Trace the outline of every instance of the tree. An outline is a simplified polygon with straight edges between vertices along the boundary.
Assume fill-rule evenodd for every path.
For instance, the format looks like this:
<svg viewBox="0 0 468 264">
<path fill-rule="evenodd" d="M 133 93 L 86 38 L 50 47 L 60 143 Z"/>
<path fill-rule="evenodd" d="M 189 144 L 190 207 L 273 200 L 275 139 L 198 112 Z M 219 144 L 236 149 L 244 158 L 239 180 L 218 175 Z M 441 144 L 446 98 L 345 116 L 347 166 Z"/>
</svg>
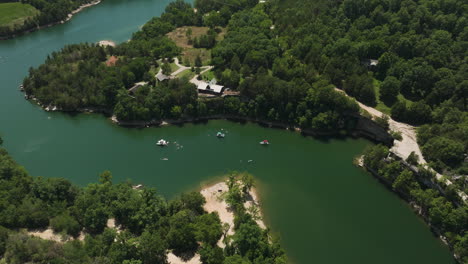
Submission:
<svg viewBox="0 0 468 264">
<path fill-rule="evenodd" d="M 170 217 L 169 223 L 170 221 L 170 227 L 169 231 L 167 235 L 167 240 L 169 248 L 174 250 L 175 252 L 180 253 L 191 251 L 195 250 L 198 246 L 195 235 L 195 228 L 192 224 L 190 213 L 188 210 L 183 210 Z"/>
<path fill-rule="evenodd" d="M 256 258 L 259 254 L 258 250 L 263 242 L 262 239 L 262 231 L 259 226 L 252 221 L 248 221 L 248 222 L 240 224 L 240 225 L 236 232 L 233 236 L 233 245 L 238 251 L 242 256 L 245 256 L 251 260 Z"/>
<path fill-rule="evenodd" d="M 241 178 L 241 179 L 243 186 L 242 190 L 243 190 L 244 195 L 250 194 L 249 193 L 252 187 L 254 187 L 254 179 L 252 175 L 248 173 L 244 173 Z"/>
<path fill-rule="evenodd" d="M 433 199 L 431 203 L 431 207 L 429 210 L 429 214 L 432 223 L 439 227 L 442 227 L 444 223 L 447 219 L 449 215 L 453 208 L 452 204 L 449 202 L 443 197 L 440 197 Z"/>
<path fill-rule="evenodd" d="M 107 225 L 108 215 L 106 211 L 103 207 L 98 204 L 92 207 L 88 208 L 83 216 L 83 226 L 91 233 L 101 233 Z"/>
<path fill-rule="evenodd" d="M 226 257 L 223 263 L 224 264 L 251 264 L 251 262 L 247 259 L 246 259 L 241 256 L 237 254 L 234 255 Z"/>
<path fill-rule="evenodd" d="M 411 190 L 415 188 L 418 185 L 415 181 L 414 176 L 412 172 L 406 169 L 405 168 L 395 180 L 391 187 L 395 189 L 396 190 L 403 192 L 401 193 L 409 194 Z"/>
<path fill-rule="evenodd" d="M 223 19 L 219 13 L 215 11 L 211 11 L 203 16 L 203 20 L 204 24 L 205 25 L 211 28 L 215 28 L 217 26 L 221 26 L 223 23 Z"/>
<path fill-rule="evenodd" d="M 381 100 L 385 102 L 388 105 L 392 105 L 396 100 L 397 102 L 397 97 L 399 93 L 400 89 L 400 83 L 398 79 L 392 76 L 389 76 L 385 78 L 385 80 L 381 83 L 380 90 L 380 96 Z"/>
<path fill-rule="evenodd" d="M 459 256 L 462 261 L 466 263 L 468 260 L 468 231 L 465 231 L 465 233 L 459 236 L 457 236 L 456 241 L 454 248 L 454 252 Z"/>
<path fill-rule="evenodd" d="M 380 168 L 383 161 L 383 159 L 387 157 L 389 153 L 389 151 L 388 147 L 378 144 L 380 145 L 371 146 L 365 149 L 364 152 L 364 162 L 365 166 L 376 171 Z"/>
<path fill-rule="evenodd" d="M 166 252 L 167 248 L 167 244 L 159 233 L 153 230 L 147 230 L 141 235 L 140 240 L 140 246 L 138 247 L 139 255 L 141 259 L 143 264 L 159 263 L 163 264 L 167 263 L 167 256 Z"/>
<path fill-rule="evenodd" d="M 98 176 L 100 177 L 99 182 L 102 184 L 107 184 L 105 183 L 112 184 L 112 173 L 109 171 L 107 170 L 103 172 Z"/>
<path fill-rule="evenodd" d="M 182 114 L 182 108 L 180 106 L 176 105 L 171 108 L 171 112 L 170 112 L 172 117 L 175 119 L 177 119 L 181 118 Z"/>
<path fill-rule="evenodd" d="M 163 63 L 161 67 L 162 71 L 162 73 L 166 75 L 170 75 L 172 72 L 172 70 L 170 64 L 168 62 L 164 62 L 166 63 Z"/>
<path fill-rule="evenodd" d="M 0 226 L 0 255 L 2 255 L 3 256 L 6 250 L 7 244 L 8 239 L 10 231 L 6 228 L 2 226 Z"/>
<path fill-rule="evenodd" d="M 189 38 L 191 38 L 192 34 L 192 29 L 190 26 L 186 31 L 186 36 Z"/>
<path fill-rule="evenodd" d="M 241 65 L 239 57 L 238 58 L 237 54 L 234 54 L 234 55 L 231 60 L 230 67 L 231 70 L 238 72 L 241 70 Z"/>
<path fill-rule="evenodd" d="M 184 208 L 192 211 L 197 214 L 203 214 L 204 212 L 203 206 L 206 202 L 205 198 L 198 192 L 189 192 L 191 193 L 186 193 L 182 194 L 180 199 Z"/>
<path fill-rule="evenodd" d="M 208 245 L 214 246 L 222 236 L 223 232 L 220 219 L 219 220 L 219 215 L 215 212 L 208 214 L 204 214 L 198 217 L 195 223 L 195 234 L 197 241 L 201 242 Z"/>
<path fill-rule="evenodd" d="M 204 245 L 199 251 L 200 253 L 200 258 L 203 264 L 223 264 L 224 258 L 223 250 L 217 246 Z"/>
<path fill-rule="evenodd" d="M 382 116 L 375 117 L 374 121 L 380 126 L 386 130 L 390 129 L 389 128 L 389 117 L 387 115 L 383 114 Z"/>
<path fill-rule="evenodd" d="M 404 101 L 399 101 L 395 103 L 394 103 L 391 109 L 391 117 L 396 120 L 403 121 L 407 120 L 407 114 L 408 116 L 406 104 Z"/>
<path fill-rule="evenodd" d="M 412 165 L 417 165 L 419 160 L 419 157 L 413 150 L 407 158 L 406 157 L 406 162 L 407 162 Z"/>
<path fill-rule="evenodd" d="M 198 56 L 195 58 L 195 67 L 201 67 L 202 65 L 202 61 L 200 55 L 196 55 Z"/>
<path fill-rule="evenodd" d="M 423 124 L 429 122 L 431 119 L 431 109 L 423 100 L 416 102 L 411 104 L 408 110 L 407 117 L 409 122 L 410 122 L 414 124 Z"/>
<path fill-rule="evenodd" d="M 438 193 L 436 190 L 432 189 L 428 189 L 424 190 L 420 189 L 413 189 L 415 190 L 411 190 L 411 195 L 422 208 L 424 212 L 428 212 L 427 211 L 430 207 L 433 200 L 438 197 Z"/>
<path fill-rule="evenodd" d="M 62 232 L 62 231 L 72 236 L 76 237 L 78 236 L 81 229 L 81 227 L 77 221 L 67 213 L 65 213 L 55 217 L 50 220 L 50 225 L 54 231 L 55 232 Z"/>
<path fill-rule="evenodd" d="M 464 147 L 462 143 L 443 137 L 435 137 L 428 140 L 427 143 L 422 146 L 422 151 L 425 157 L 432 161 L 441 161 L 446 165 L 450 167 L 455 167 L 460 164 L 463 160 Z"/>
</svg>

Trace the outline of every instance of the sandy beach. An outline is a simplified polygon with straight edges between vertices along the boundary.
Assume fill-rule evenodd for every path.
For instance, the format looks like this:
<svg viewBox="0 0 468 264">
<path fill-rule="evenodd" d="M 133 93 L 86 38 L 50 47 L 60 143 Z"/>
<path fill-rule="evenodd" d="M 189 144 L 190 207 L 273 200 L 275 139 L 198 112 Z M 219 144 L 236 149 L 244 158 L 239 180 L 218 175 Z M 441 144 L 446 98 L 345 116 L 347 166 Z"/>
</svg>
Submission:
<svg viewBox="0 0 468 264">
<path fill-rule="evenodd" d="M 206 200 L 204 208 L 208 213 L 214 212 L 218 212 L 222 224 L 228 224 L 229 228 L 227 235 L 234 235 L 234 214 L 224 199 L 225 194 L 229 189 L 227 184 L 223 181 L 203 188 L 200 192 Z M 28 234 L 30 235 L 42 238 L 42 239 L 51 240 L 58 242 L 64 242 L 75 239 L 72 237 L 64 237 L 60 234 L 54 233 L 52 229 L 48 227 L 48 229 L 37 231 L 39 230 L 29 231 Z M 249 199 L 243 204 L 247 210 L 253 206 L 257 207 L 259 214 L 256 220 L 257 224 L 262 228 L 265 229 L 266 227 L 263 221 L 260 211 L 260 203 L 258 193 L 253 187 L 249 193 Z M 172 253 L 173 252 L 168 252 L 167 256 L 169 264 L 201 264 L 200 255 L 196 253 L 193 258 L 185 261 Z M 110 218 L 107 222 L 107 227 L 116 229 L 120 232 L 120 228 L 116 226 L 115 219 Z M 219 247 L 224 248 L 225 246 L 221 238 L 217 244 Z M 77 239 L 83 241 L 85 236 L 85 235 L 82 231 L 80 235 Z"/>
<path fill-rule="evenodd" d="M 110 46 L 115 47 L 116 45 L 116 43 L 112 41 L 108 40 L 102 40 L 98 42 L 98 45 L 103 46 Z"/>
<path fill-rule="evenodd" d="M 209 213 L 214 212 L 218 212 L 221 222 L 229 225 L 229 229 L 227 235 L 234 235 L 234 215 L 233 211 L 229 207 L 229 206 L 223 198 L 223 194 L 227 192 L 229 188 L 225 182 L 220 182 L 202 189 L 200 192 L 206 199 L 206 203 L 204 206 L 205 211 Z M 254 206 L 259 206 L 259 202 L 258 195 L 255 189 L 251 188 L 250 195 L 251 199 L 247 201 L 244 205 L 247 208 Z M 265 225 L 262 219 L 261 214 L 257 222 L 260 227 L 265 229 Z M 221 238 L 217 245 L 224 249 L 225 245 Z"/>
</svg>

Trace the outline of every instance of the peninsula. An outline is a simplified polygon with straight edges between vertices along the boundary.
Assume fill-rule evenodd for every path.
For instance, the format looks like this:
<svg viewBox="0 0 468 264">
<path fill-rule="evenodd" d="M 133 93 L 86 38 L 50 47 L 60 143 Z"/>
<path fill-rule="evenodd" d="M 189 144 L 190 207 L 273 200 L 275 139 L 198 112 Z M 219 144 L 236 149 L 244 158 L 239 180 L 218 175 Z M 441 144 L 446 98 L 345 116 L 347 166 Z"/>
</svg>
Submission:
<svg viewBox="0 0 468 264">
<path fill-rule="evenodd" d="M 63 23 L 71 19 L 73 15 L 88 7 L 99 4 L 102 0 L 82 0 L 60 1 L 55 0 L 39 1 L 20 1 L 8 0 L 0 2 L 0 40 L 7 39 L 43 28 Z"/>
<path fill-rule="evenodd" d="M 164 121 L 180 122 L 214 118 L 233 118 L 263 122 L 321 134 L 350 135 L 365 135 L 383 144 L 374 146 L 365 151 L 361 164 L 391 189 L 414 206 L 437 235 L 449 245 L 458 261 L 468 263 L 468 218 L 466 194 L 468 136 L 466 132 L 468 114 L 466 102 L 468 85 L 466 54 L 467 34 L 465 4 L 460 0 L 445 4 L 435 5 L 432 0 L 398 2 L 390 4 L 384 1 L 367 2 L 352 0 L 339 2 L 298 0 L 278 1 L 227 1 L 227 6 L 213 0 L 197 0 L 194 7 L 182 1 L 171 2 L 161 16 L 153 18 L 134 34 L 130 41 L 113 47 L 85 43 L 70 45 L 48 56 L 44 64 L 30 70 L 23 83 L 26 98 L 33 100 L 47 110 L 103 112 L 120 124 L 158 125 Z"/>
<path fill-rule="evenodd" d="M 140 186 L 133 186 L 130 182 L 112 183 L 112 173 L 106 171 L 101 174 L 98 183 L 90 184 L 83 188 L 74 185 L 64 178 L 54 178 L 32 177 L 8 155 L 5 149 L 0 148 L 1 207 L 0 218 L 0 254 L 6 263 L 90 263 L 95 262 L 118 263 L 167 263 L 171 264 L 188 263 L 196 264 L 207 263 L 251 263 L 261 260 L 265 263 L 287 264 L 285 252 L 261 221 L 258 199 L 253 189 L 254 183 L 253 177 L 247 173 L 231 174 L 224 181 L 198 191 L 184 193 L 168 202 L 153 189 Z"/>
</svg>

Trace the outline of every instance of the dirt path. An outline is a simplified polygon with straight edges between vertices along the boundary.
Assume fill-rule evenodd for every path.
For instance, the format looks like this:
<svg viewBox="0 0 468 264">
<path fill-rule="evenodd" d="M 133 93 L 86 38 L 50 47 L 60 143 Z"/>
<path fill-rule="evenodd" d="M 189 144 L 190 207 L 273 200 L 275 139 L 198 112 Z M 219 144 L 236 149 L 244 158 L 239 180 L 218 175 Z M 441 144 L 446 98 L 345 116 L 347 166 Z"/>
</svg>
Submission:
<svg viewBox="0 0 468 264">
<path fill-rule="evenodd" d="M 191 69 L 191 67 L 188 67 L 180 64 L 178 58 L 174 58 L 174 63 L 180 68 L 178 69 L 172 73 L 171 74 L 172 76 L 176 76 L 180 73 L 186 70 Z"/>
<path fill-rule="evenodd" d="M 220 182 L 210 186 L 203 189 L 200 193 L 205 197 L 206 201 L 204 208 L 208 213 L 215 212 L 219 214 L 220 219 L 223 224 L 225 223 L 229 225 L 229 229 L 227 235 L 234 235 L 234 214 L 224 199 L 223 195 L 229 190 L 228 185 L 224 182 Z M 251 189 L 250 194 L 251 199 L 248 200 L 244 205 L 247 209 L 253 206 L 257 206 L 259 209 L 259 201 L 258 196 L 255 189 Z M 261 216 L 256 221 L 259 226 L 264 229 L 266 228 Z M 225 246 L 221 238 L 217 244 L 219 247 L 224 248 Z"/>
<path fill-rule="evenodd" d="M 390 151 L 399 157 L 405 160 L 409 156 L 411 152 L 413 152 L 418 155 L 419 158 L 418 163 L 426 168 L 428 168 L 434 173 L 437 180 L 443 180 L 445 184 L 450 185 L 453 183 L 447 179 L 443 179 L 443 175 L 440 174 L 428 167 L 427 163 L 423 156 L 419 146 L 417 140 L 416 130 L 414 126 L 400 122 L 394 120 L 389 117 L 389 122 L 390 130 L 400 132 L 402 136 L 402 141 L 395 140 L 393 145 Z M 362 109 L 366 111 L 374 117 L 381 117 L 385 114 L 374 108 L 368 106 L 361 103 L 356 100 L 360 107 Z M 468 201 L 468 196 L 464 192 L 460 191 L 458 193 L 461 198 L 464 202 Z M 335 90 L 349 97 L 344 91 L 337 88 Z"/>
</svg>

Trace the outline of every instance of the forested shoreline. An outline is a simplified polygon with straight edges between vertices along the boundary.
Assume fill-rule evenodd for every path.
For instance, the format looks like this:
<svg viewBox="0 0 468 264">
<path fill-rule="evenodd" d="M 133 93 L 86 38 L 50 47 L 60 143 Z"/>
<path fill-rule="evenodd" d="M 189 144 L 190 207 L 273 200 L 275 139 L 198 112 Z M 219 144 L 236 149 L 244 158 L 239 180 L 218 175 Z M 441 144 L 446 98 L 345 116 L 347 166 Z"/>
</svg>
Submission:
<svg viewBox="0 0 468 264">
<path fill-rule="evenodd" d="M 360 10 L 358 1 L 304 3 L 300 0 L 276 1 L 259 4 L 254 1 L 244 1 L 223 5 L 209 0 L 195 1 L 196 12 L 186 3 L 179 1 L 170 4 L 160 18 L 152 18 L 130 41 L 114 48 L 85 44 L 70 45 L 48 57 L 45 64 L 31 70 L 24 82 L 26 93 L 34 97 L 43 105 L 69 111 L 90 107 L 105 109 L 124 122 L 172 119 L 187 119 L 205 115 L 226 114 L 280 122 L 307 129 L 324 130 L 353 129 L 347 115 L 360 112 L 358 106 L 351 100 L 333 91 L 333 87 L 339 87 L 362 102 L 372 106 L 385 107 L 393 119 L 420 125 L 418 140 L 426 158 L 437 171 L 454 176 L 467 174 L 464 158 L 468 145 L 466 100 L 468 88 L 468 67 L 465 60 L 467 43 L 466 6 L 459 0 L 449 4 L 436 0 L 392 2 L 375 1 Z M 180 26 L 207 26 L 214 29 L 227 26 L 227 35 L 211 49 L 213 70 L 217 79 L 232 90 L 238 90 L 241 96 L 209 99 L 197 98 L 196 88 L 186 80 L 173 80 L 158 84 L 151 70 L 168 64 L 164 60 L 178 56 L 181 50 L 165 35 Z M 140 81 L 147 81 L 147 85 L 130 97 L 128 89 Z M 119 59 L 114 67 L 106 67 L 105 62 L 111 55 Z M 378 59 L 378 65 L 371 66 L 365 63 L 370 59 Z M 453 19 L 453 24 L 446 24 L 443 19 Z M 293 19 L 283 19 L 296 11 Z M 415 21 L 423 22 L 424 27 L 416 26 Z M 448 61 L 444 49 L 450 52 Z"/>
<path fill-rule="evenodd" d="M 467 192 L 468 115 L 466 101 L 468 94 L 468 19 L 468 5 L 461 0 L 446 1 L 440 0 L 372 0 L 318 1 L 296 0 L 275 0 L 264 3 L 253 1 L 227 1 L 228 6 L 213 0 L 197 0 L 194 7 L 181 1 L 169 4 L 162 16 L 151 20 L 126 43 L 114 47 L 102 47 L 92 44 L 78 44 L 65 47 L 62 51 L 52 53 L 43 65 L 29 71 L 29 75 L 24 81 L 24 90 L 42 105 L 68 111 L 89 107 L 105 108 L 123 122 L 159 120 L 183 120 L 212 115 L 227 115 L 281 123 L 300 128 L 321 131 L 349 131 L 355 128 L 352 116 L 361 114 L 357 102 L 334 90 L 338 87 L 362 103 L 376 108 L 397 120 L 418 126 L 417 140 L 429 165 L 454 183 L 439 191 L 436 184 L 422 184 L 435 180 L 430 172 L 425 180 L 415 179 L 415 175 L 401 165 L 386 159 L 387 149 L 368 151 L 376 158 L 365 161 L 365 165 L 389 181 L 392 188 L 411 201 L 415 201 L 426 210 L 430 224 L 436 226 L 448 240 L 461 262 L 467 263 L 467 209 L 465 203 L 452 196 L 458 191 Z M 171 59 L 180 55 L 180 48 L 165 35 L 181 26 L 208 26 L 215 32 L 221 27 L 227 27 L 226 35 L 210 49 L 214 75 L 219 82 L 240 93 L 240 97 L 232 96 L 209 98 L 198 97 L 196 87 L 184 78 L 158 82 L 154 77 L 154 68 L 168 68 Z M 131 94 L 129 89 L 140 80 L 148 83 Z M 106 63 L 111 56 L 119 59 L 111 68 Z M 407 162 L 417 164 L 418 157 L 412 154 Z M 376 122 L 388 129 L 385 117 Z"/>
<path fill-rule="evenodd" d="M 0 256 L 8 263 L 123 263 L 127 264 L 150 263 L 167 263 L 167 256 L 170 251 L 177 256 L 191 255 L 198 253 L 203 263 L 208 264 L 261 263 L 286 263 L 286 255 L 278 242 L 270 236 L 268 230 L 261 229 L 250 214 L 243 207 L 247 193 L 253 184 L 251 176 L 248 182 L 244 182 L 245 177 L 239 178 L 235 175 L 230 176 L 228 202 L 235 212 L 234 235 L 227 235 L 217 213 L 207 213 L 203 208 L 206 199 L 198 192 L 185 193 L 169 201 L 165 200 L 155 189 L 143 187 L 136 189 L 130 182 L 112 183 L 112 174 L 108 170 L 100 174 L 98 183 L 92 183 L 82 188 L 74 185 L 64 178 L 33 177 L 10 157 L 6 150 L 0 147 Z M 49 227 L 66 239 L 62 242 L 41 239 L 30 235 L 22 229 L 41 229 Z M 109 218 L 114 218 L 118 229 L 106 227 Z M 219 248 L 217 242 L 222 238 L 227 247 L 223 249 Z M 84 240 L 76 239 L 84 235 Z"/>
<path fill-rule="evenodd" d="M 5 26 L 0 26 L 0 40 L 12 38 L 22 34 L 34 31 L 38 29 L 60 23 L 69 19 L 69 15 L 74 11 L 83 6 L 89 4 L 97 3 L 102 0 L 73 0 L 69 1 L 49 0 L 21 0 L 21 3 L 31 5 L 40 12 L 36 15 L 26 19 L 21 25 Z"/>
<path fill-rule="evenodd" d="M 409 202 L 417 213 L 422 216 L 426 223 L 430 226 L 432 231 L 446 243 L 454 253 L 455 258 L 461 263 L 468 263 L 468 206 L 459 196 L 453 186 L 447 186 L 442 182 L 437 180 L 434 173 L 430 170 L 421 166 L 416 166 L 411 158 L 404 161 L 390 154 L 388 147 L 381 145 L 376 145 L 366 149 L 364 152 L 363 163 L 364 167 L 383 182 L 387 187 L 396 193 L 405 200 Z"/>
</svg>

